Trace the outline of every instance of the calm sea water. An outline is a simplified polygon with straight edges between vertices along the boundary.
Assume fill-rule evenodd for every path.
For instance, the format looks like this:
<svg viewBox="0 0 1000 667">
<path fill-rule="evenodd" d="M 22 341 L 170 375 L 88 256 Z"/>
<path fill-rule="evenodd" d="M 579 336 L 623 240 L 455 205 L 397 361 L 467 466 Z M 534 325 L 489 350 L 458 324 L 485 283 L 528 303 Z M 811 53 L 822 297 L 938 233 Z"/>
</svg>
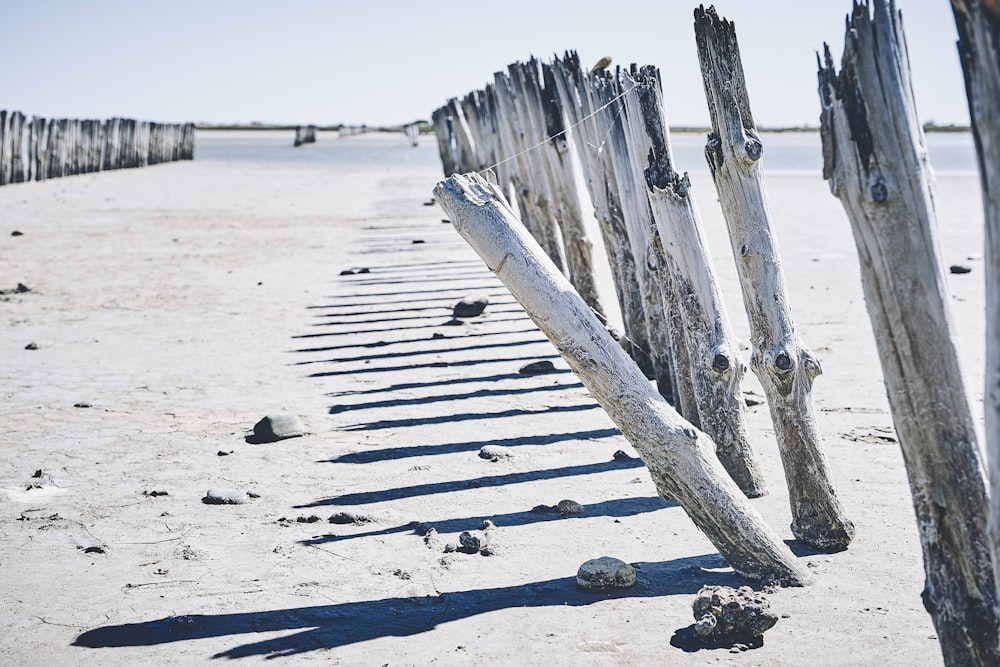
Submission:
<svg viewBox="0 0 1000 667">
<path fill-rule="evenodd" d="M 196 136 L 195 160 L 238 161 L 381 169 L 396 167 L 441 169 L 436 142 L 432 136 L 421 137 L 419 146 L 413 149 L 402 134 L 377 134 L 339 138 L 333 133 L 320 133 L 316 143 L 296 148 L 292 146 L 293 132 L 268 131 L 256 132 L 198 132 Z M 763 133 L 764 165 L 767 174 L 822 174 L 822 157 L 820 137 L 816 132 L 796 133 Z M 971 133 L 928 133 L 926 139 L 933 169 L 939 173 L 977 174 L 977 167 Z M 705 136 L 700 133 L 673 133 L 671 141 L 675 162 L 679 170 L 695 173 L 708 173 L 704 155 Z"/>
</svg>

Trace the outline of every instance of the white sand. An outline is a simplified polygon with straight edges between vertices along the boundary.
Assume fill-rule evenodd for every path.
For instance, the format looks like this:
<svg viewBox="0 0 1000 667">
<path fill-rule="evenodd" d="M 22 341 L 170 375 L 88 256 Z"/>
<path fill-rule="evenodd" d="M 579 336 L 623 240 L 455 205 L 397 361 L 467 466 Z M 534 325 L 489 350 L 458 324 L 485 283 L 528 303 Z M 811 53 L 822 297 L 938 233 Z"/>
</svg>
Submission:
<svg viewBox="0 0 1000 667">
<path fill-rule="evenodd" d="M 659 500 L 644 469 L 611 461 L 616 450 L 632 451 L 570 373 L 518 378 L 520 365 L 555 353 L 428 201 L 437 171 L 353 170 L 194 162 L 0 188 L 0 290 L 25 283 L 32 291 L 0 300 L 0 395 L 6 412 L 0 432 L 0 653 L 7 664 L 186 665 L 242 655 L 255 662 L 278 653 L 325 664 L 774 665 L 940 665 L 933 625 L 921 606 L 922 564 L 905 475 L 891 426 L 847 221 L 820 178 L 782 177 L 768 179 L 795 319 L 805 341 L 824 362 L 814 394 L 836 487 L 859 534 L 849 550 L 835 555 L 801 555 L 817 578 L 812 587 L 780 590 L 769 597 L 781 619 L 760 649 L 739 655 L 713 649 L 687 653 L 670 645 L 672 633 L 693 623 L 690 602 L 702 584 L 741 584 L 679 508 Z M 944 261 L 968 263 L 973 273 L 950 277 L 955 319 L 975 401 L 982 399 L 982 260 L 980 202 L 977 181 L 969 176 L 939 180 Z M 772 494 L 754 503 L 784 538 L 791 540 L 788 505 L 766 405 L 749 410 L 751 436 L 761 454 Z M 721 219 L 709 179 L 694 181 L 737 333 L 745 338 L 747 329 Z M 616 597 L 582 593 L 573 583 L 582 562 L 606 554 L 641 565 L 637 587 Z M 247 444 L 243 438 L 261 416 L 278 410 L 301 415 L 313 434 L 272 444 Z M 497 555 L 444 554 L 441 547 L 490 516 L 497 525 Z M 494 296 L 486 319 L 463 327 L 442 326 L 456 297 L 484 289 Z M 262 497 L 240 506 L 205 506 L 200 499 L 210 486 L 256 490 Z M 568 497 L 588 508 L 578 519 L 529 511 Z M 510 445 L 515 457 L 493 463 L 476 456 L 480 445 Z M 340 510 L 371 516 L 367 525 L 336 525 L 325 520 Z M 430 549 L 409 523 L 437 526 L 443 544 Z M 340 269 L 363 266 L 372 273 L 339 277 Z"/>
</svg>

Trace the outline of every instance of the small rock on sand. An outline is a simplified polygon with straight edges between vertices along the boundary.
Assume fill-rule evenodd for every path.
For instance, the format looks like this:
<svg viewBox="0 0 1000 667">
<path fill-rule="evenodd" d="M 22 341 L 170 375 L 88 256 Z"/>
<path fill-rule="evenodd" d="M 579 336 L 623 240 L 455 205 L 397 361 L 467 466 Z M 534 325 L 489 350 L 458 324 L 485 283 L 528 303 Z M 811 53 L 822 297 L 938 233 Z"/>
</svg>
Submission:
<svg viewBox="0 0 1000 667">
<path fill-rule="evenodd" d="M 577 583 L 582 588 L 593 591 L 604 591 L 632 588 L 636 581 L 636 574 L 633 566 L 616 558 L 606 556 L 587 561 L 581 565 L 577 573 Z"/>
<path fill-rule="evenodd" d="M 24 349 L 27 350 L 37 350 L 39 349 L 37 343 L 33 342 L 31 342 L 26 345 Z"/>
<path fill-rule="evenodd" d="M 353 524 L 358 525 L 372 522 L 373 520 L 370 516 L 348 512 L 341 511 L 330 516 L 328 520 L 330 523 L 346 525 L 347 524 Z"/>
<path fill-rule="evenodd" d="M 693 604 L 693 611 L 696 622 L 694 628 L 696 634 L 702 641 L 719 646 L 735 646 L 742 643 L 750 647 L 761 646 L 763 633 L 775 625 L 778 619 L 777 615 L 770 610 L 769 602 L 764 594 L 755 592 L 749 587 L 734 589 L 730 587 L 706 585 L 701 588 Z"/>
<path fill-rule="evenodd" d="M 247 503 L 251 496 L 245 491 L 235 489 L 219 488 L 209 488 L 201 502 L 208 504 L 243 504 Z"/>
<path fill-rule="evenodd" d="M 511 448 L 498 445 L 484 445 L 479 451 L 478 457 L 496 462 L 502 459 L 514 457 Z"/>
<path fill-rule="evenodd" d="M 548 360 L 541 360 L 526 364 L 519 369 L 519 373 L 525 375 L 537 375 L 551 373 L 557 371 L 552 361 Z"/>
<path fill-rule="evenodd" d="M 471 318 L 476 317 L 482 314 L 489 303 L 489 298 L 485 295 L 465 296 L 453 306 L 453 318 Z"/>
<path fill-rule="evenodd" d="M 569 499 L 560 500 L 556 507 L 557 511 L 564 516 L 580 514 L 584 512 L 584 506 L 576 501 Z"/>
<path fill-rule="evenodd" d="M 267 443 L 305 435 L 306 430 L 302 422 L 297 416 L 287 413 L 275 413 L 266 416 L 256 423 L 253 429 L 253 436 L 247 440 L 257 443 Z"/>
<path fill-rule="evenodd" d="M 951 274 L 966 274 L 971 272 L 972 268 L 966 265 L 960 264 L 951 265 L 949 269 Z"/>
</svg>

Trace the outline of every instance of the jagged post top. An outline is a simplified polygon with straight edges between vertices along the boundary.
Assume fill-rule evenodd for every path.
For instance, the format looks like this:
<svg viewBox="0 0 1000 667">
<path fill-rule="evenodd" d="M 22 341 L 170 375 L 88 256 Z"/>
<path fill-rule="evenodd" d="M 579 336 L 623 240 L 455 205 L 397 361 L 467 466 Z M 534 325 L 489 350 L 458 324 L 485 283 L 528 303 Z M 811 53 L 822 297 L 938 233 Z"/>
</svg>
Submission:
<svg viewBox="0 0 1000 667">
<path fill-rule="evenodd" d="M 724 151 L 731 151 L 736 162 L 751 166 L 762 157 L 763 145 L 757 133 L 751 111 L 734 23 L 719 16 L 713 5 L 706 10 L 702 4 L 694 12 L 694 29 L 713 132 L 709 135 L 706 147 L 706 157 L 714 175 L 724 158 Z"/>
</svg>

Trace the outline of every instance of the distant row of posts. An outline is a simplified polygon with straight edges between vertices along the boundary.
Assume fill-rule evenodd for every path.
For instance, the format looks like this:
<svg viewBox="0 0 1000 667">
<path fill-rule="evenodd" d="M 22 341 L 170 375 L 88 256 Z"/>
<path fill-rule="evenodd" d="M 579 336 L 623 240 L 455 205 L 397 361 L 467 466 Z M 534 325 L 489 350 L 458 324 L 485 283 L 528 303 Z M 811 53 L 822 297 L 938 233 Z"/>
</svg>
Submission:
<svg viewBox="0 0 1000 667">
<path fill-rule="evenodd" d="M 0 185 L 41 180 L 92 172 L 139 167 L 167 162 L 193 159 L 195 127 L 193 123 L 168 124 L 120 118 L 97 120 L 28 118 L 23 112 L 0 110 Z"/>
</svg>

